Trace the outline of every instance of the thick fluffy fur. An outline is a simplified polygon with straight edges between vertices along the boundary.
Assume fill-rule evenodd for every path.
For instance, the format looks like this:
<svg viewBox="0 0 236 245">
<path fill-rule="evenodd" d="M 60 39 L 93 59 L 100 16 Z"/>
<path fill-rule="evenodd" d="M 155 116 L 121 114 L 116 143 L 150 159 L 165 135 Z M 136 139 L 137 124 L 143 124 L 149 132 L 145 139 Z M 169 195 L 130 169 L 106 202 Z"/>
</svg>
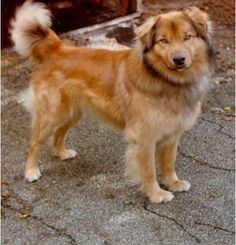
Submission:
<svg viewBox="0 0 236 245">
<path fill-rule="evenodd" d="M 84 112 L 90 111 L 97 115 L 103 121 L 123 130 L 129 144 L 126 154 L 127 164 L 126 175 L 134 184 L 138 184 L 143 192 L 154 202 L 161 202 L 170 201 L 173 197 L 172 193 L 161 189 L 157 181 L 155 161 L 159 163 L 164 185 L 171 191 L 187 191 L 190 187 L 190 183 L 184 180 L 179 180 L 175 171 L 175 162 L 178 143 L 181 135 L 192 127 L 200 111 L 201 101 L 208 86 L 207 78 L 212 71 L 210 39 L 209 35 L 208 18 L 205 13 L 196 8 L 192 8 L 177 12 L 172 12 L 151 18 L 136 30 L 137 40 L 136 48 L 122 51 L 113 51 L 71 46 L 62 42 L 50 28 L 50 13 L 42 4 L 34 3 L 27 1 L 16 14 L 16 19 L 12 21 L 12 38 L 19 53 L 35 60 L 37 65 L 32 74 L 31 86 L 33 93 L 33 121 L 31 145 L 25 168 L 25 177 L 30 181 L 36 180 L 41 176 L 37 160 L 41 145 L 52 135 L 55 154 L 63 159 L 71 158 L 76 155 L 75 151 L 66 149 L 64 145 L 64 141 L 67 131 L 78 122 Z M 174 57 L 184 57 L 185 63 L 180 66 L 175 64 Z"/>
<path fill-rule="evenodd" d="M 12 30 L 11 32 L 12 38 L 15 44 L 15 48 L 18 53 L 24 56 L 28 56 L 30 55 L 29 51 L 32 44 L 38 39 L 41 34 L 39 33 L 33 37 L 31 37 L 27 34 L 31 31 L 34 30 L 36 31 L 37 26 L 40 26 L 42 30 L 51 26 L 51 24 L 50 11 L 46 9 L 44 5 L 41 3 L 34 3 L 33 5 L 31 1 L 26 1 L 22 6 L 17 12 L 15 17 L 16 19 L 11 22 Z"/>
</svg>

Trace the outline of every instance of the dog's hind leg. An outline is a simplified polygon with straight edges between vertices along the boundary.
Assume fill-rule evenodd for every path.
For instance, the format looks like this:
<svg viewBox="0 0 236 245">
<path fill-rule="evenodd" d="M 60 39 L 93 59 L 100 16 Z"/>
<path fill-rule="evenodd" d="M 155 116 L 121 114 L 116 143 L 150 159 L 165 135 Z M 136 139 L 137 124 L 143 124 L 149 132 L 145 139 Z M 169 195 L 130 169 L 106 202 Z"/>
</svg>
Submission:
<svg viewBox="0 0 236 245">
<path fill-rule="evenodd" d="M 63 160 L 70 159 L 74 158 L 77 154 L 76 151 L 75 151 L 71 149 L 66 149 L 65 146 L 65 140 L 68 130 L 75 124 L 68 124 L 58 129 L 53 135 L 53 145 L 55 156 L 59 157 Z"/>
<path fill-rule="evenodd" d="M 40 115 L 35 115 L 34 121 L 33 123 L 31 141 L 30 149 L 28 155 L 27 161 L 25 166 L 25 170 L 24 175 L 25 173 L 25 178 L 30 182 L 34 181 L 40 178 L 41 174 L 38 165 L 38 157 L 40 150 L 41 147 L 46 140 L 52 133 L 53 128 L 52 123 L 51 123 Z"/>
</svg>

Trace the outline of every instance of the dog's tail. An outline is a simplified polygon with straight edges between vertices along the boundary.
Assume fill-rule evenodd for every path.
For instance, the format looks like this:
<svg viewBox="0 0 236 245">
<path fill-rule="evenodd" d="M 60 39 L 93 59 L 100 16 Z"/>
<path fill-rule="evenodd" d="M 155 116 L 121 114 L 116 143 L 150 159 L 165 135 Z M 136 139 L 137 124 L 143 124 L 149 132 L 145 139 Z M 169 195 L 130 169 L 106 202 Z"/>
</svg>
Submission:
<svg viewBox="0 0 236 245">
<path fill-rule="evenodd" d="M 10 34 L 11 32 L 11 37 L 15 45 L 15 50 L 21 55 L 27 57 L 31 57 L 36 60 L 40 61 L 46 58 L 52 51 L 56 49 L 60 46 L 61 42 L 57 35 L 50 29 L 51 23 L 51 14 L 50 12 L 43 3 L 32 2 L 32 0 L 27 0 L 17 11 L 15 17 L 11 22 L 11 27 Z"/>
</svg>

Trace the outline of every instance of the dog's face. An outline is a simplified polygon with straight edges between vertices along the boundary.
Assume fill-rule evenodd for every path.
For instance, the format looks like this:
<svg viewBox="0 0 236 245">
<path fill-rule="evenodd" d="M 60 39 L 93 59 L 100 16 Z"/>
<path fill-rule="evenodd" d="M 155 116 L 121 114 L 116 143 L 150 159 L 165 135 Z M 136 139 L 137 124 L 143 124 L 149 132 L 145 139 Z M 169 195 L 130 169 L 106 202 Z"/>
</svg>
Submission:
<svg viewBox="0 0 236 245">
<path fill-rule="evenodd" d="M 183 11 L 173 12 L 150 18 L 146 23 L 136 29 L 136 36 L 141 40 L 143 60 L 145 64 L 155 71 L 176 83 L 183 83 L 190 80 L 194 76 L 201 73 L 207 72 L 208 66 L 210 63 L 210 58 L 211 48 L 209 31 L 209 22 L 207 14 L 197 8 L 193 7 Z"/>
</svg>

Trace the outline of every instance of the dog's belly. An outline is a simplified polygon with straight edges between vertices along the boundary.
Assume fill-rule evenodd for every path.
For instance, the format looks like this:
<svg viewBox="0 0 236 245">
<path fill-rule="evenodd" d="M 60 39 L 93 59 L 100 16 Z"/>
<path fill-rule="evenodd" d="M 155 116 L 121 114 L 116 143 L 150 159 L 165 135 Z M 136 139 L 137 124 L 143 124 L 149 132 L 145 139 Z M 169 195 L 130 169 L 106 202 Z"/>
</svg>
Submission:
<svg viewBox="0 0 236 245">
<path fill-rule="evenodd" d="M 124 116 L 120 114 L 120 112 L 114 110 L 114 108 L 111 109 L 109 108 L 98 106 L 91 106 L 90 104 L 89 109 L 91 110 L 93 114 L 95 114 L 97 118 L 106 124 L 115 128 L 122 130 L 125 128 L 125 121 Z"/>
<path fill-rule="evenodd" d="M 90 88 L 88 89 L 84 89 L 82 94 L 81 95 L 82 100 L 84 103 L 87 111 L 91 112 L 96 115 L 96 117 L 105 123 L 116 128 L 120 129 L 124 129 L 125 125 L 125 107 L 124 107 L 122 99 L 118 95 L 114 95 L 112 92 L 112 88 L 111 88 L 106 87 L 102 89 L 102 92 L 97 90 L 95 92 L 94 90 Z"/>
</svg>

